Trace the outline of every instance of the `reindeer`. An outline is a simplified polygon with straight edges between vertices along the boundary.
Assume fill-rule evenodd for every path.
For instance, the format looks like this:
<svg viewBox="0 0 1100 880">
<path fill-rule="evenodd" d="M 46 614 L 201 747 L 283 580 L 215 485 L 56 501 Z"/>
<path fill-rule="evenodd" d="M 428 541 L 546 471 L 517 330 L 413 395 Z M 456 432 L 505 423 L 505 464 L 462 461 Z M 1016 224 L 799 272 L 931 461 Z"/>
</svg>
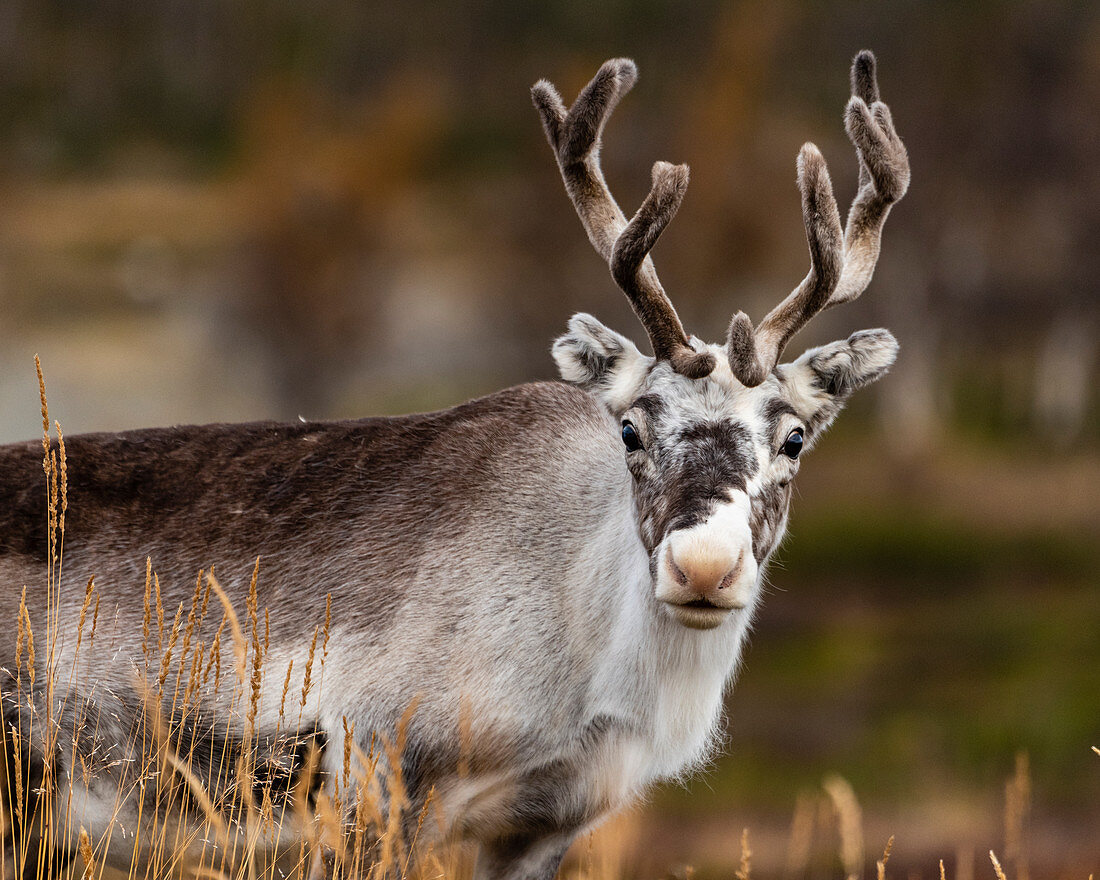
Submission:
<svg viewBox="0 0 1100 880">
<path fill-rule="evenodd" d="M 352 421 L 176 427 L 67 437 L 68 495 L 63 555 L 65 586 L 93 578 L 103 604 L 93 636 L 77 628 L 89 606 L 77 589 L 56 590 L 56 669 L 80 672 L 54 681 L 56 745 L 45 753 L 26 720 L 26 707 L 48 715 L 42 683 L 50 670 L 40 649 L 32 688 L 5 643 L 3 689 L 7 762 L 33 781 L 53 780 L 55 821 L 84 826 L 99 856 L 129 868 L 140 813 L 129 741 L 148 702 L 150 600 L 146 559 L 154 561 L 156 602 L 186 614 L 200 604 L 195 572 L 215 566 L 229 602 L 267 609 L 263 676 L 248 721 L 252 748 L 271 748 L 288 684 L 326 781 L 338 776 L 345 747 L 367 754 L 373 734 L 404 747 L 383 753 L 376 774 L 400 772 L 410 817 L 433 795 L 446 832 L 478 842 L 478 876 L 492 880 L 551 879 L 574 838 L 660 780 L 688 775 L 714 752 L 722 705 L 760 597 L 765 566 L 785 531 L 792 485 L 802 459 L 856 390 L 881 377 L 896 358 L 897 342 L 886 329 L 864 330 L 780 364 L 785 345 L 818 311 L 859 297 L 872 278 L 885 217 L 909 185 L 908 157 L 879 93 L 872 53 L 854 59 L 844 125 L 860 160 L 858 191 L 843 229 L 824 160 L 814 144 L 803 145 L 796 164 L 811 266 L 803 281 L 755 327 L 742 311 L 733 317 L 724 345 L 687 336 L 648 255 L 686 194 L 687 166 L 655 163 L 651 191 L 629 223 L 608 190 L 598 161 L 609 114 L 636 81 L 636 67 L 626 58 L 607 61 L 568 110 L 549 81 L 531 91 L 567 190 L 588 236 L 647 331 L 653 356 L 588 314 L 575 314 L 551 351 L 564 381 L 521 385 L 436 413 Z M 40 582 L 49 544 L 41 494 L 42 443 L 0 448 L 0 610 L 14 627 L 23 586 Z M 201 722 L 225 697 L 214 691 L 189 715 L 191 784 L 225 804 L 209 764 L 242 753 L 242 721 L 219 726 Z M 323 688 L 308 689 L 308 669 L 328 602 L 333 610 Z M 302 772 L 302 753 L 280 765 L 283 796 L 290 799 Z M 46 595 L 28 588 L 26 622 L 46 620 Z M 216 614 L 199 615 L 191 639 L 210 648 Z M 19 830 L 10 782 L 4 788 L 9 846 Z M 90 777 L 73 763 L 115 755 Z M 75 847 L 74 837 L 56 835 L 45 842 L 59 851 Z M 227 634 L 216 659 L 235 662 Z M 249 587 L 254 562 L 262 557 L 262 573 Z"/>
</svg>

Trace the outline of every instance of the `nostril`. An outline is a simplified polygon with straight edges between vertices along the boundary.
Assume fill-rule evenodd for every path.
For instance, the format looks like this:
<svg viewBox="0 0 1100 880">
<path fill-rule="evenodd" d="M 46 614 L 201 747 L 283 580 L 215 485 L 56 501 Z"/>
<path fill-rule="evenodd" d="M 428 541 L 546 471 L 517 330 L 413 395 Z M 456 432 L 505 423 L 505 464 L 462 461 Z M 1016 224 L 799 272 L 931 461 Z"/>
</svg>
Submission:
<svg viewBox="0 0 1100 880">
<path fill-rule="evenodd" d="M 744 566 L 744 550 L 742 549 L 734 566 L 727 572 L 718 585 L 718 590 L 723 590 L 733 585 L 740 576 Z"/>
<path fill-rule="evenodd" d="M 712 546 L 684 548 L 671 548 L 665 556 L 665 564 L 668 575 L 679 587 L 699 595 L 713 594 L 735 586 L 742 576 L 744 569 L 745 551 L 741 548 L 735 562 L 731 552 Z"/>
<path fill-rule="evenodd" d="M 675 580 L 682 586 L 686 587 L 690 586 L 690 580 L 688 576 L 676 563 L 671 552 L 666 556 L 671 573 Z"/>
</svg>

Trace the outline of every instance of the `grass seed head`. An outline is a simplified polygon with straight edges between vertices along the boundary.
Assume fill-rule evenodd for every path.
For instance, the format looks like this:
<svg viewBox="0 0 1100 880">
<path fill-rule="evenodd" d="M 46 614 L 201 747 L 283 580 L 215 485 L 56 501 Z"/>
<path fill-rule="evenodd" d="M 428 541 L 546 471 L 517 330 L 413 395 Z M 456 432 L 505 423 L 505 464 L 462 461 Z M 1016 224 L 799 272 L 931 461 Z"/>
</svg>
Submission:
<svg viewBox="0 0 1100 880">
<path fill-rule="evenodd" d="M 54 422 L 58 437 L 59 455 L 60 485 L 61 499 L 59 523 L 59 529 L 62 535 L 64 534 L 65 524 L 65 516 L 67 509 L 67 455 L 62 431 L 59 421 Z"/>
<path fill-rule="evenodd" d="M 315 627 L 309 650 L 305 669 L 301 696 L 300 707 L 304 709 L 311 687 L 311 676 L 318 636 L 319 629 Z"/>
<path fill-rule="evenodd" d="M 876 863 L 877 876 L 878 880 L 885 880 L 885 870 L 891 854 L 895 838 L 891 834 L 885 846 L 882 859 Z"/>
<path fill-rule="evenodd" d="M 847 877 L 858 877 L 862 868 L 863 855 L 862 813 L 854 791 L 849 783 L 839 775 L 833 774 L 824 781 L 824 788 L 832 801 L 836 811 L 841 842 L 841 858 Z"/>
<path fill-rule="evenodd" d="M 36 353 L 34 357 L 40 393 L 41 412 L 43 423 L 43 435 L 44 469 L 47 474 L 49 473 L 49 421 L 48 408 L 43 373 L 39 356 Z"/>
<path fill-rule="evenodd" d="M 26 587 L 24 586 L 22 592 L 18 617 L 16 648 L 16 659 L 17 675 L 21 675 L 21 666 L 23 649 L 25 644 L 26 636 L 25 622 L 26 612 Z"/>
<path fill-rule="evenodd" d="M 739 866 L 735 874 L 736 880 L 750 880 L 752 851 L 749 844 L 749 831 L 747 827 L 743 829 L 740 845 L 740 861 Z"/>
<path fill-rule="evenodd" d="M 169 671 L 174 647 L 180 632 L 182 621 L 182 615 L 184 604 L 181 602 L 178 606 L 170 633 L 168 642 L 162 655 L 161 667 L 158 679 L 157 689 L 159 693 L 163 692 L 163 687 Z"/>
<path fill-rule="evenodd" d="M 95 596 L 95 603 L 94 607 L 91 631 L 89 637 L 90 641 L 94 640 L 97 626 L 100 601 L 100 594 L 97 592 Z"/>
<path fill-rule="evenodd" d="M 36 674 L 36 666 L 35 643 L 33 630 L 28 609 L 23 601 L 22 610 L 25 620 L 25 627 L 27 646 L 27 665 L 28 675 L 31 687 L 33 688 Z M 25 587 L 23 595 L 25 601 Z"/>
<path fill-rule="evenodd" d="M 326 596 L 325 614 L 323 630 L 322 651 L 322 667 L 327 658 L 331 619 L 331 604 L 332 596 L 330 592 Z"/>
<path fill-rule="evenodd" d="M 147 556 L 146 563 L 146 570 L 144 590 L 143 638 L 143 655 L 145 659 L 145 664 L 148 668 L 149 662 L 151 627 L 151 558 Z"/>
<path fill-rule="evenodd" d="M 94 855 L 89 835 L 82 825 L 79 831 L 79 850 L 84 867 L 83 876 L 84 880 L 90 880 L 94 877 L 96 865 L 95 864 Z"/>
<path fill-rule="evenodd" d="M 86 588 L 85 597 L 79 615 L 77 633 L 76 650 L 78 654 L 81 643 L 86 619 L 87 612 L 90 606 L 94 589 L 94 574 L 89 579 Z"/>
<path fill-rule="evenodd" d="M 998 880 L 1007 880 L 1005 873 L 993 850 L 989 850 L 989 855 L 997 876 Z"/>
</svg>

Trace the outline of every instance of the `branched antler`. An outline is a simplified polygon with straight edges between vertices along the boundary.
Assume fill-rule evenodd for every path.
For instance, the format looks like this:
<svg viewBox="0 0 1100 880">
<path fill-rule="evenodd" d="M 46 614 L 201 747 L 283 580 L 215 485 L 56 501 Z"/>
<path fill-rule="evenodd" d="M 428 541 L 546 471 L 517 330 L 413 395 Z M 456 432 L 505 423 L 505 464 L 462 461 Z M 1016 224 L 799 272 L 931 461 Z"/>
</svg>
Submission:
<svg viewBox="0 0 1100 880">
<path fill-rule="evenodd" d="M 692 350 L 679 318 L 660 283 L 649 252 L 680 206 L 689 179 L 687 166 L 658 162 L 653 166 L 651 191 L 629 223 L 608 189 L 599 162 L 602 131 L 612 111 L 637 80 L 637 70 L 632 60 L 619 58 L 606 61 L 567 111 L 554 85 L 543 79 L 532 88 L 532 97 L 553 150 L 568 193 L 595 249 L 609 264 L 614 278 L 627 296 L 649 336 L 656 358 L 668 361 L 677 372 L 695 379 L 709 374 L 716 364 L 712 354 Z"/>
<path fill-rule="evenodd" d="M 825 161 L 815 145 L 808 143 L 802 147 L 798 159 L 798 183 L 802 197 L 802 210 L 811 260 L 811 268 L 801 284 L 767 315 L 755 330 L 745 312 L 738 312 L 731 321 L 727 346 L 732 374 L 745 386 L 754 387 L 764 381 L 776 364 L 788 340 L 815 314 L 823 308 L 842 277 L 843 258 L 840 219 Z"/>
<path fill-rule="evenodd" d="M 906 149 L 896 131 L 888 106 L 880 100 L 874 55 L 869 51 L 862 51 L 855 58 L 851 71 L 853 96 L 846 107 L 845 128 L 859 156 L 859 188 L 848 215 L 845 233 L 845 265 L 841 280 L 825 307 L 829 307 L 856 299 L 868 286 L 879 254 L 882 228 L 892 205 L 905 195 L 910 181 L 910 170 Z"/>
<path fill-rule="evenodd" d="M 799 156 L 798 182 L 802 195 L 804 221 L 811 255 L 811 270 L 799 287 L 770 312 L 755 330 L 745 312 L 736 313 L 729 328 L 727 347 L 732 373 L 747 387 L 759 386 L 775 367 L 788 340 L 822 309 L 857 298 L 868 286 L 878 257 L 882 228 L 891 206 L 907 192 L 910 176 L 907 153 L 896 131 L 887 105 L 880 100 L 873 53 L 864 50 L 855 57 L 851 71 L 852 94 L 845 111 L 845 127 L 859 159 L 859 187 L 841 236 L 838 212 L 824 160 L 815 146 L 806 143 Z"/>
</svg>

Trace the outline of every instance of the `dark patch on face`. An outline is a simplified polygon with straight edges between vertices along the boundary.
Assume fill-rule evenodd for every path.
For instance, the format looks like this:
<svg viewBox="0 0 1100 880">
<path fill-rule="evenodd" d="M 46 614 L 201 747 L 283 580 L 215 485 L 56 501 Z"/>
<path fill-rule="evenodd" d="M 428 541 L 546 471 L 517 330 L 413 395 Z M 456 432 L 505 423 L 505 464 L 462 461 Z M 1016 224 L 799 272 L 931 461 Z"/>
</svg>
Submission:
<svg viewBox="0 0 1100 880">
<path fill-rule="evenodd" d="M 669 531 L 688 528 L 704 520 L 715 503 L 728 500 L 730 490 L 744 491 L 748 480 L 756 474 L 758 468 L 753 452 L 753 437 L 744 425 L 727 420 L 696 422 L 681 430 L 664 450 L 659 450 L 651 457 L 658 474 L 636 473 L 636 496 L 642 523 L 643 540 L 651 552 Z"/>
<path fill-rule="evenodd" d="M 781 397 L 774 397 L 765 402 L 761 410 L 766 423 L 766 438 L 769 446 L 781 421 L 785 416 L 791 416 L 797 419 L 801 418 L 791 404 Z"/>
<path fill-rule="evenodd" d="M 662 416 L 666 409 L 664 402 L 658 396 L 651 394 L 647 394 L 641 396 L 634 401 L 632 406 L 642 410 L 650 420 L 657 420 Z"/>
<path fill-rule="evenodd" d="M 751 499 L 750 522 L 754 558 L 758 565 L 762 564 L 775 549 L 782 535 L 791 495 L 790 482 L 768 484 L 758 495 Z"/>
<path fill-rule="evenodd" d="M 723 420 L 718 422 L 699 422 L 680 432 L 679 440 L 682 450 L 679 472 L 671 487 L 672 501 L 670 515 L 670 529 L 688 528 L 702 521 L 709 512 L 714 502 L 728 500 L 730 488 L 744 492 L 747 480 L 756 474 L 758 467 L 752 452 L 753 447 L 750 432 L 742 425 Z"/>
</svg>

